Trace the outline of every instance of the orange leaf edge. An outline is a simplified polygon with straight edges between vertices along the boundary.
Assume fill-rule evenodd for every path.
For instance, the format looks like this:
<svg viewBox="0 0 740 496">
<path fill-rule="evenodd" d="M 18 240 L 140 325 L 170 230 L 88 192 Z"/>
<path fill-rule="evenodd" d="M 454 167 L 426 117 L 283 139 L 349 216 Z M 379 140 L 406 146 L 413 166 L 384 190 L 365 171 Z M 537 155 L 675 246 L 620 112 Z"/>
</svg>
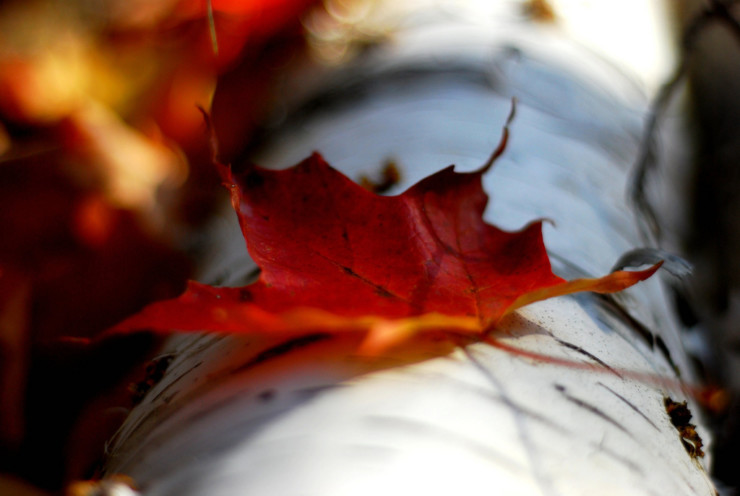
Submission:
<svg viewBox="0 0 740 496">
<path fill-rule="evenodd" d="M 580 278 L 555 285 L 537 289 L 519 296 L 505 311 L 504 315 L 508 314 L 527 305 L 550 298 L 581 292 L 589 291 L 604 294 L 619 292 L 649 278 L 663 265 L 663 260 L 642 271 L 630 271 L 620 270 L 599 278 Z"/>
</svg>

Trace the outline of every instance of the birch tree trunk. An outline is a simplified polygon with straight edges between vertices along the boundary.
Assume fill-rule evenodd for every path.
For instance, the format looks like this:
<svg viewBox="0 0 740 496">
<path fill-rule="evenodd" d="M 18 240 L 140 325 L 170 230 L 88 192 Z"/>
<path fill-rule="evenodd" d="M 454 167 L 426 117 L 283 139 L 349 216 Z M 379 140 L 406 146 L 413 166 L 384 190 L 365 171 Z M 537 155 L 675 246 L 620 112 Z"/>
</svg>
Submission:
<svg viewBox="0 0 740 496">
<path fill-rule="evenodd" d="M 711 441 L 696 404 L 677 384 L 696 380 L 681 341 L 681 332 L 657 276 L 612 298 L 589 295 L 557 298 L 526 307 L 502 324 L 496 337 L 512 347 L 591 366 L 588 370 L 529 358 L 480 343 L 441 358 L 372 371 L 361 358 L 342 354 L 342 340 L 301 339 L 285 342 L 204 335 L 176 336 L 169 341 L 167 373 L 134 410 L 109 447 L 106 474 L 129 474 L 144 493 L 155 495 L 447 495 L 451 494 L 560 495 L 715 495 L 707 471 L 708 460 L 689 453 L 692 440 L 683 439 L 666 410 L 666 399 L 687 402 L 706 450 Z M 261 165 L 280 168 L 294 164 L 316 149 L 349 177 L 376 176 L 384 160 L 396 161 L 404 177 L 391 194 L 452 163 L 461 171 L 477 169 L 494 148 L 513 96 L 520 102 L 508 150 L 484 182 L 491 199 L 485 219 L 505 229 L 518 229 L 536 218 L 548 218 L 544 238 L 557 274 L 567 278 L 604 275 L 623 253 L 643 245 L 637 220 L 626 199 L 631 165 L 637 156 L 647 101 L 637 86 L 608 64 L 551 28 L 521 20 L 507 5 L 479 19 L 465 11 L 431 10 L 409 17 L 392 42 L 334 75 L 275 127 L 253 159 Z M 222 284 L 241 284 L 254 272 L 232 212 L 215 225 L 201 279 Z M 638 379 L 625 371 L 660 375 L 675 381 L 664 383 Z"/>
</svg>

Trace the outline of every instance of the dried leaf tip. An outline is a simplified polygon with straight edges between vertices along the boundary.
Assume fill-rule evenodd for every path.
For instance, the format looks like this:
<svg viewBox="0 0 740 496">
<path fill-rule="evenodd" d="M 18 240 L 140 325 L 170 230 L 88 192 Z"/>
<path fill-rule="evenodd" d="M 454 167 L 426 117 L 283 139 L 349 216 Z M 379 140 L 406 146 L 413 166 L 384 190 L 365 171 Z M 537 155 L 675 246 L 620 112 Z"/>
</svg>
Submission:
<svg viewBox="0 0 740 496">
<path fill-rule="evenodd" d="M 654 265 L 661 262 L 663 269 L 672 275 L 680 279 L 691 275 L 693 268 L 691 263 L 679 256 L 661 249 L 651 248 L 638 248 L 624 253 L 615 264 L 612 268 L 612 272 L 629 268 L 636 268 L 645 265 Z"/>
<path fill-rule="evenodd" d="M 484 174 L 492 167 L 495 162 L 505 151 L 507 147 L 510 132 L 509 129 L 516 115 L 516 110 L 518 101 L 516 97 L 512 97 L 510 111 L 502 130 L 502 135 L 496 148 L 482 167 L 475 173 Z"/>
</svg>

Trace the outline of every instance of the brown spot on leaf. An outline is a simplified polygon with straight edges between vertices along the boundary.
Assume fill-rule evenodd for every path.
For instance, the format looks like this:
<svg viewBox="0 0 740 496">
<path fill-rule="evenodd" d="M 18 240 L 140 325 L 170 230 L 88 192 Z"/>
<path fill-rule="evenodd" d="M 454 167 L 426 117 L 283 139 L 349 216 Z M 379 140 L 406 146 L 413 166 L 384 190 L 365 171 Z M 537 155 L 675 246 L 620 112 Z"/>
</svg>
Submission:
<svg viewBox="0 0 740 496">
<path fill-rule="evenodd" d="M 239 293 L 238 291 L 239 297 L 239 301 L 244 302 L 250 302 L 254 300 L 254 298 L 250 290 L 246 288 L 240 288 Z"/>
</svg>

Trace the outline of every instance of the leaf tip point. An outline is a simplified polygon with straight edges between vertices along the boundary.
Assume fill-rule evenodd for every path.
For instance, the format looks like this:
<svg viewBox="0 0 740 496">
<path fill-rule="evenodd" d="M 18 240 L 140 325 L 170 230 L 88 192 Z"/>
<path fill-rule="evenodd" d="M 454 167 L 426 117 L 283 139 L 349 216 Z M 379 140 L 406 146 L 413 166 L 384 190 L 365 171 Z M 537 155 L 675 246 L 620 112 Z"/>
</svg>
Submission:
<svg viewBox="0 0 740 496">
<path fill-rule="evenodd" d="M 510 135 L 510 127 L 516 115 L 516 110 L 518 101 L 516 97 L 512 97 L 510 110 L 502 129 L 502 134 L 498 144 L 488 159 L 484 164 L 476 173 L 483 175 L 491 169 L 498 158 L 506 151 Z"/>
</svg>

